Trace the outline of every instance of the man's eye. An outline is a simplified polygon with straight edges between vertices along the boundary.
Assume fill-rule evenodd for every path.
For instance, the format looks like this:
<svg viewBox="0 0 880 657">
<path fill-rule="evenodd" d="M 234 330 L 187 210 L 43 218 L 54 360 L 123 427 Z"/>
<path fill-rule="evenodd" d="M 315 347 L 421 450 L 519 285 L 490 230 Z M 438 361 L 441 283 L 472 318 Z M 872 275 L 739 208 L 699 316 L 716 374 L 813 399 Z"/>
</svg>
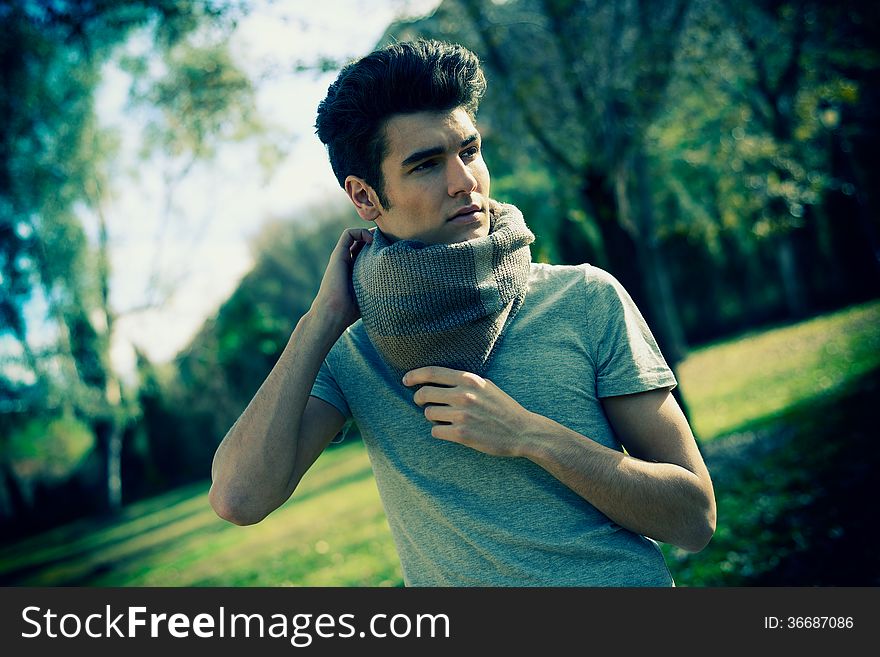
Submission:
<svg viewBox="0 0 880 657">
<path fill-rule="evenodd" d="M 462 157 L 465 159 L 472 159 L 477 156 L 479 152 L 479 148 L 475 146 L 470 148 L 469 148 L 462 153 Z"/>
<path fill-rule="evenodd" d="M 416 172 L 429 169 L 435 166 L 436 163 L 433 161 L 426 161 L 414 167 L 412 171 Z"/>
</svg>

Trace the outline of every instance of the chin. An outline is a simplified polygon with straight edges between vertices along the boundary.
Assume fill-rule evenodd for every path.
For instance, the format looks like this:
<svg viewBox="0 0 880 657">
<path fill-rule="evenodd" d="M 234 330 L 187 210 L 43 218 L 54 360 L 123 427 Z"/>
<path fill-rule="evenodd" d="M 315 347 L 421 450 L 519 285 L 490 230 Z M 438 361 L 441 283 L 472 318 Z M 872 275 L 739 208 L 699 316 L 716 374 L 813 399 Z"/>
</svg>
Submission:
<svg viewBox="0 0 880 657">
<path fill-rule="evenodd" d="M 451 237 L 447 243 L 458 243 L 486 237 L 489 234 L 488 227 L 475 227 L 468 230 L 458 232 L 455 236 Z"/>
<path fill-rule="evenodd" d="M 473 230 L 473 236 L 469 239 L 473 239 L 488 236 L 490 231 L 490 226 L 486 223 L 480 225 Z"/>
</svg>

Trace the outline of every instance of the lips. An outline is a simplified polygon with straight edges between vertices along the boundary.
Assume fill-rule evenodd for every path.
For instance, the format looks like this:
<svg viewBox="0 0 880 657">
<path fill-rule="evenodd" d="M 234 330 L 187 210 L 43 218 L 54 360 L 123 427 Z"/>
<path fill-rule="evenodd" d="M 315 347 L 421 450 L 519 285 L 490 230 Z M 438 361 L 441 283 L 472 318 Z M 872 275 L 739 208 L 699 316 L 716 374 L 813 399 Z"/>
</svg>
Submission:
<svg viewBox="0 0 880 657">
<path fill-rule="evenodd" d="M 458 209 L 448 220 L 463 219 L 469 217 L 475 213 L 481 211 L 481 207 L 477 205 L 471 205 Z"/>
</svg>

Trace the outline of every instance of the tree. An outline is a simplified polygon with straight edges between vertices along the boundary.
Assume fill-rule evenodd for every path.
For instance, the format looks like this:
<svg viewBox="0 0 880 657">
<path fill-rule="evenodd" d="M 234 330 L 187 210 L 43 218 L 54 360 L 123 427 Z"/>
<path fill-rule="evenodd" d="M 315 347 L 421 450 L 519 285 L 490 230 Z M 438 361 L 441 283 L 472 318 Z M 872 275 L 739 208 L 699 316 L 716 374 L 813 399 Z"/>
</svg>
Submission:
<svg viewBox="0 0 880 657">
<path fill-rule="evenodd" d="M 862 78 L 872 69 L 877 70 L 876 44 L 873 58 L 867 32 L 876 30 L 877 10 L 857 3 L 829 4 L 806 0 L 756 0 L 745 5 L 727 7 L 729 17 L 750 64 L 750 92 L 745 98 L 755 121 L 774 143 L 776 154 L 768 168 L 768 211 L 763 217 L 774 229 L 779 267 L 790 314 L 796 317 L 808 311 L 809 299 L 802 282 L 806 277 L 794 250 L 793 237 L 810 217 L 834 182 L 831 169 L 832 152 L 841 146 L 833 142 L 843 108 L 857 104 L 859 93 L 864 94 Z M 860 230 L 877 251 L 877 240 L 861 207 L 854 216 Z M 874 257 L 874 280 L 880 272 Z M 829 150 L 828 132 L 832 136 Z"/>
<path fill-rule="evenodd" d="M 15 380 L 55 391 L 47 402 L 19 394 L 11 400 L 21 421 L 10 421 L 13 431 L 34 414 L 50 419 L 68 408 L 92 430 L 104 480 L 103 508 L 113 511 L 120 507 L 122 436 L 139 411 L 110 364 L 110 342 L 118 315 L 110 302 L 110 249 L 108 212 L 116 143 L 114 135 L 97 124 L 95 94 L 104 67 L 133 33 L 148 38 L 154 46 L 138 57 L 127 57 L 128 70 L 146 69 L 146 60 L 161 62 L 162 75 L 136 88 L 133 97 L 151 103 L 155 118 L 149 133 L 152 143 L 169 150 L 171 156 L 192 161 L 212 155 L 210 145 L 217 139 L 240 138 L 253 128 L 252 88 L 224 51 L 222 35 L 241 11 L 234 4 L 210 0 L 185 4 L 170 0 L 89 1 L 76 3 L 0 3 L 5 35 L 0 47 L 3 123 L 0 129 L 0 243 L 3 288 L 0 311 L 5 321 L 1 330 L 17 344 Z M 39 327 L 25 320 L 25 305 L 42 301 L 48 310 Z M 80 217 L 93 212 L 99 229 L 94 244 L 87 239 Z M 47 336 L 40 345 L 33 336 L 40 328 Z M 219 34 L 204 32 L 211 24 Z"/>
<path fill-rule="evenodd" d="M 768 2 L 759 1 L 731 6 L 708 2 L 695 2 L 670 90 L 677 102 L 669 103 L 650 130 L 650 152 L 657 181 L 657 205 L 668 207 L 667 215 L 679 217 L 674 229 L 707 246 L 715 266 L 714 281 L 726 274 L 730 280 L 710 295 L 717 309 L 712 316 L 736 321 L 737 309 L 746 307 L 745 317 L 756 322 L 781 301 L 785 312 L 769 312 L 773 318 L 801 315 L 817 304 L 836 305 L 870 297 L 878 291 L 876 223 L 869 218 L 871 187 L 863 177 L 876 168 L 866 147 L 856 159 L 853 145 L 867 143 L 877 134 L 873 97 L 877 71 L 875 10 L 858 3 Z M 704 303 L 703 314 L 713 311 Z"/>
</svg>

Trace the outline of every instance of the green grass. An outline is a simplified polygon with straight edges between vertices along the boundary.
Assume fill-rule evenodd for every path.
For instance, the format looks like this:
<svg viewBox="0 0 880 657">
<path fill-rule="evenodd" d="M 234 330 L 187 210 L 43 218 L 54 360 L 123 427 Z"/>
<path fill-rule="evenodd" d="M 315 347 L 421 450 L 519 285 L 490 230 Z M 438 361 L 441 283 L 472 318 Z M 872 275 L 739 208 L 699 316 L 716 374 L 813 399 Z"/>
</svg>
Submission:
<svg viewBox="0 0 880 657">
<path fill-rule="evenodd" d="M 805 401 L 833 393 L 847 382 L 880 366 L 880 302 L 875 301 L 792 325 L 756 332 L 694 350 L 678 369 L 683 395 L 688 405 L 695 433 L 704 441 L 781 416 L 788 409 Z"/>
<path fill-rule="evenodd" d="M 401 572 L 363 445 L 355 440 L 322 454 L 291 500 L 258 525 L 242 528 L 220 521 L 207 504 L 207 483 L 186 487 L 127 507 L 115 521 L 87 519 L 0 548 L 0 583 L 33 586 L 85 585 L 90 586 L 401 586 Z M 880 302 L 874 302 L 786 327 L 750 334 L 695 350 L 678 371 L 696 432 L 706 442 L 727 434 L 768 426 L 783 416 L 831 400 L 857 378 L 880 367 Z M 808 480 L 802 472 L 786 475 L 778 486 L 765 480 L 780 469 L 798 470 L 796 457 L 744 483 L 734 464 L 721 471 L 715 490 L 719 500 L 719 529 L 709 551 L 690 557 L 665 548 L 679 584 L 722 581 L 725 569 L 744 571 L 742 539 L 735 538 L 780 515 L 776 497 L 795 505 L 807 500 L 798 487 Z M 808 414 L 795 421 L 803 435 L 811 435 L 813 416 Z M 789 442 L 784 453 L 797 452 Z"/>
<path fill-rule="evenodd" d="M 880 459 L 880 443 L 876 439 L 875 405 L 880 395 L 880 368 L 853 379 L 829 395 L 799 403 L 782 418 L 754 426 L 752 430 L 706 444 L 703 451 L 713 477 L 718 507 L 718 528 L 707 549 L 693 555 L 668 545 L 662 546 L 671 570 L 681 586 L 880 586 L 880 564 L 876 549 L 876 469 Z"/>
<path fill-rule="evenodd" d="M 99 520 L 83 520 L 0 549 L 0 582 L 31 586 L 87 585 L 94 586 L 391 586 L 403 584 L 401 573 L 363 443 L 353 442 L 328 451 L 304 478 L 294 497 L 263 522 L 250 527 L 236 527 L 218 519 L 207 502 L 207 484 L 194 485 L 126 507 L 123 517 L 108 525 Z"/>
</svg>

